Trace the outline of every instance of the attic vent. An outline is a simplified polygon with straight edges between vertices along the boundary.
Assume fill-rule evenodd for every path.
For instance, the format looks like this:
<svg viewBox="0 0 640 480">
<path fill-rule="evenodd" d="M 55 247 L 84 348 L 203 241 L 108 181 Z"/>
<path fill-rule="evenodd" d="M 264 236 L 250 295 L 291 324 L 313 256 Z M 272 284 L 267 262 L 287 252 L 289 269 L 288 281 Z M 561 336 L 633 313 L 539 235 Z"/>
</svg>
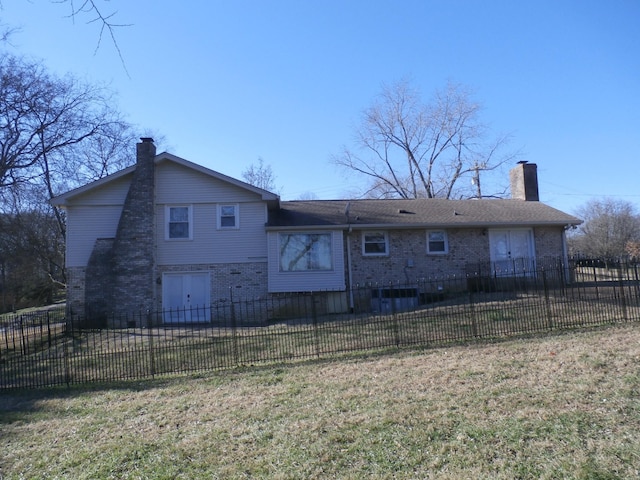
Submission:
<svg viewBox="0 0 640 480">
<path fill-rule="evenodd" d="M 399 209 L 398 212 L 400 214 L 413 214 L 415 213 L 404 209 Z"/>
</svg>

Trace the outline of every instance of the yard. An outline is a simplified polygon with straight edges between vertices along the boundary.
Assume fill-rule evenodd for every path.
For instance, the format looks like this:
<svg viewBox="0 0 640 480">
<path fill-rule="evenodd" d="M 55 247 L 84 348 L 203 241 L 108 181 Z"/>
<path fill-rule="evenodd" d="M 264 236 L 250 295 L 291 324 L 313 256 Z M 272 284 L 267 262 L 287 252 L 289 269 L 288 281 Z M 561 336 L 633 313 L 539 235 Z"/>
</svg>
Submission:
<svg viewBox="0 0 640 480">
<path fill-rule="evenodd" d="M 637 323 L 566 333 L 383 354 L 358 355 L 290 364 L 225 370 L 214 373 L 94 386 L 0 393 L 0 478 L 287 478 L 441 478 L 445 479 L 514 478 L 637 478 L 640 473 L 640 331 Z"/>
</svg>

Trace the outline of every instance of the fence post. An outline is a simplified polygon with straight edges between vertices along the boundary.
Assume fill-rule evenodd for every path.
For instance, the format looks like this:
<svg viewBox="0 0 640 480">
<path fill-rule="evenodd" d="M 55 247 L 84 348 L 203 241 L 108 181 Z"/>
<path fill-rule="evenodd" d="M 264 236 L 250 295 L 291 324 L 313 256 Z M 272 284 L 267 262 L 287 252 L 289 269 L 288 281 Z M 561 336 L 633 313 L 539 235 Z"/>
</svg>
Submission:
<svg viewBox="0 0 640 480">
<path fill-rule="evenodd" d="M 150 370 L 150 374 L 153 379 L 156 372 L 154 352 L 154 345 L 152 323 L 152 317 L 151 310 L 147 308 L 146 315 L 146 323 L 149 341 L 149 348 Z"/>
<path fill-rule="evenodd" d="M 69 335 L 64 338 L 63 351 L 63 359 L 65 379 L 65 383 L 68 389 L 70 387 L 71 379 L 70 369 L 69 348 L 68 349 L 69 342 L 73 342 L 73 319 L 71 319 L 71 327 L 69 330 Z"/>
<path fill-rule="evenodd" d="M 48 309 L 46 313 L 47 323 L 47 331 L 48 343 L 48 347 L 51 348 L 52 346 L 52 338 L 50 320 L 50 312 Z"/>
<path fill-rule="evenodd" d="M 593 261 L 592 260 L 593 272 L 594 283 L 595 285 L 596 299 L 599 300 L 599 294 L 598 281 L 596 267 L 596 263 Z"/>
<path fill-rule="evenodd" d="M 320 341 L 317 310 L 315 299 L 315 295 L 313 291 L 311 293 L 312 324 L 313 324 L 315 344 L 316 356 L 320 358 Z"/>
<path fill-rule="evenodd" d="M 550 300 L 549 290 L 546 273 L 546 271 L 543 267 L 541 270 L 543 281 L 543 287 L 544 291 L 545 301 L 547 320 L 547 325 L 549 330 L 552 330 L 553 328 L 552 314 Z"/>
<path fill-rule="evenodd" d="M 634 288 L 636 299 L 640 297 L 640 280 L 638 272 L 638 263 L 637 263 L 633 265 L 634 272 L 634 276 L 635 280 L 634 284 Z"/>
<path fill-rule="evenodd" d="M 21 334 L 21 348 L 22 354 L 26 356 L 28 353 L 28 335 L 25 335 L 24 322 L 24 316 L 20 314 L 20 321 L 19 319 Z"/>
<path fill-rule="evenodd" d="M 394 282 L 390 281 L 390 287 L 389 291 L 391 312 L 392 314 L 392 323 L 394 336 L 394 340 L 396 347 L 400 347 L 399 321 L 398 314 L 396 306 L 396 299 L 400 299 L 400 284 L 398 283 L 398 288 L 396 289 L 393 288 L 393 283 Z"/>
<path fill-rule="evenodd" d="M 618 272 L 618 279 L 620 287 L 620 293 L 621 305 L 623 313 L 623 317 L 626 322 L 628 319 L 627 304 L 625 294 L 624 283 L 622 271 L 622 264 L 619 265 Z"/>
<path fill-rule="evenodd" d="M 233 297 L 233 287 L 229 285 L 230 311 L 231 322 L 232 332 L 232 343 L 233 355 L 235 366 L 239 366 L 239 348 L 237 334 L 237 326 L 235 310 L 234 302 Z"/>
<path fill-rule="evenodd" d="M 472 327 L 472 333 L 475 339 L 479 337 L 477 323 L 477 316 L 474 301 L 473 294 L 473 290 L 471 287 L 469 290 L 469 302 L 471 315 Z"/>
</svg>

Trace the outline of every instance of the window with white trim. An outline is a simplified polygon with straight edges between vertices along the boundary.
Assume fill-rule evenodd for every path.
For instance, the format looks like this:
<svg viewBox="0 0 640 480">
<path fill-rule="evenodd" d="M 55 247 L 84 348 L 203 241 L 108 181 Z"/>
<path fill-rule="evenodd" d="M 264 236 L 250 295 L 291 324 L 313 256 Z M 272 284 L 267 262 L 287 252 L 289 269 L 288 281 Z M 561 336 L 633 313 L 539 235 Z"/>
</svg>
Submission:
<svg viewBox="0 0 640 480">
<path fill-rule="evenodd" d="M 165 206 L 165 238 L 168 240 L 190 240 L 193 238 L 192 217 L 192 206 L 188 205 L 181 206 Z"/>
<path fill-rule="evenodd" d="M 427 231 L 427 254 L 444 254 L 448 253 L 448 239 L 446 231 L 441 230 L 437 231 Z"/>
<path fill-rule="evenodd" d="M 389 252 L 389 245 L 387 232 L 381 231 L 366 231 L 362 233 L 362 252 L 364 256 L 386 256 Z"/>
<path fill-rule="evenodd" d="M 332 237 L 331 233 L 282 233 L 279 235 L 280 271 L 285 272 L 314 271 L 328 271 L 333 269 L 332 246 Z"/>
<path fill-rule="evenodd" d="M 217 205 L 217 219 L 218 217 L 217 226 L 218 229 L 235 229 L 239 228 L 239 223 L 238 212 L 239 208 L 237 204 L 228 204 L 224 205 Z"/>
</svg>

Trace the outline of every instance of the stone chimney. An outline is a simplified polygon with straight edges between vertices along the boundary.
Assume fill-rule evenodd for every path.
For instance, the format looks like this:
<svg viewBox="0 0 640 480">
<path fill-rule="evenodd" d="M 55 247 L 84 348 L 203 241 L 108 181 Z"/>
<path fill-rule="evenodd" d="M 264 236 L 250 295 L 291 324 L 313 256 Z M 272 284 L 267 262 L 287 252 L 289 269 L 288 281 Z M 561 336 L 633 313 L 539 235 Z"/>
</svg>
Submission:
<svg viewBox="0 0 640 480">
<path fill-rule="evenodd" d="M 137 145 L 137 161 L 136 166 L 118 225 L 113 247 L 113 275 L 114 279 L 113 302 L 114 312 L 124 315 L 136 315 L 135 319 L 127 322 L 139 324 L 146 322 L 141 315 L 155 308 L 153 275 L 155 266 L 155 164 L 156 148 L 151 138 L 144 137 Z"/>
<path fill-rule="evenodd" d="M 514 168 L 510 170 L 510 177 L 511 197 L 514 199 L 529 201 L 539 201 L 539 197 L 537 173 L 537 165 L 526 161 L 520 161 Z"/>
</svg>

